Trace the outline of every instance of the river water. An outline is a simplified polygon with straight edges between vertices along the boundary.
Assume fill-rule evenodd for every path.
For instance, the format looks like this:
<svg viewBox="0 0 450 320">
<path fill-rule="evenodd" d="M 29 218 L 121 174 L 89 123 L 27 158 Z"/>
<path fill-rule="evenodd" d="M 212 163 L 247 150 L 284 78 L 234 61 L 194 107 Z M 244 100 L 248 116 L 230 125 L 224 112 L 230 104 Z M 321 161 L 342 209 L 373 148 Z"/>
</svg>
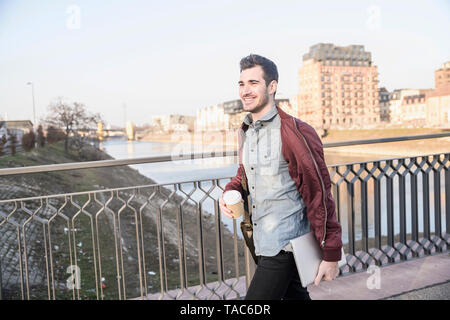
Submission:
<svg viewBox="0 0 450 320">
<path fill-rule="evenodd" d="M 137 169 L 143 174 L 158 183 L 164 184 L 190 180 L 194 180 L 213 179 L 219 177 L 230 177 L 235 175 L 238 167 L 237 159 L 233 157 L 223 157 L 219 158 L 215 158 L 175 161 L 137 165 L 131 166 Z M 126 159 L 157 156 L 162 156 L 174 154 L 178 151 L 206 152 L 210 151 L 217 150 L 219 146 L 197 146 L 193 147 L 186 145 L 180 147 L 181 144 L 161 142 L 137 141 L 130 141 L 115 139 L 102 142 L 100 146 L 103 150 L 116 159 Z M 325 157 L 328 165 L 373 160 L 373 155 L 345 155 L 329 152 L 325 149 Z"/>
<path fill-rule="evenodd" d="M 136 169 L 142 174 L 161 184 L 167 184 L 191 181 L 224 178 L 222 188 L 230 180 L 225 178 L 234 176 L 238 167 L 237 159 L 233 157 L 213 158 L 176 161 L 134 165 L 130 166 Z M 130 141 L 114 139 L 102 142 L 100 146 L 103 150 L 116 159 L 125 159 L 169 155 L 176 155 L 180 150 L 184 153 L 195 152 L 206 152 L 216 150 L 220 150 L 218 146 L 193 146 L 170 143 L 142 141 Z M 334 153 L 325 148 L 325 158 L 328 165 L 367 161 L 385 158 L 390 158 L 381 156 L 377 158 L 372 155 L 350 154 L 346 155 Z M 346 215 L 348 211 L 345 186 L 342 185 L 340 210 L 341 214 L 340 219 L 343 231 L 342 239 L 344 243 L 348 242 L 348 219 Z M 384 191 L 386 187 L 386 180 L 381 179 L 381 232 L 383 236 L 387 235 L 387 210 L 386 197 Z M 373 183 L 368 185 L 368 199 L 369 213 L 368 217 L 369 237 L 374 237 L 373 190 Z M 422 232 L 423 224 L 422 175 L 418 175 L 418 216 L 419 232 Z M 411 198 L 409 174 L 406 178 L 406 213 L 407 233 L 411 232 L 410 202 Z M 361 210 L 358 206 L 358 194 L 356 194 L 355 223 L 355 240 L 362 239 L 360 214 Z M 400 219 L 398 194 L 394 192 L 394 233 L 398 234 L 399 230 Z M 431 189 L 430 194 L 430 231 L 434 233 L 434 214 L 433 193 Z M 214 202 L 208 199 L 202 203 L 202 210 L 210 213 L 214 213 Z M 190 197 L 195 201 L 204 201 L 205 192 L 196 192 Z M 223 222 L 229 230 L 233 232 L 233 221 L 223 216 Z M 445 208 L 445 192 L 443 182 L 441 188 L 442 208 Z M 212 182 L 206 182 L 202 184 L 202 190 L 208 190 L 212 186 Z M 186 183 L 181 185 L 187 187 L 187 194 L 193 183 Z M 210 194 L 215 198 L 219 194 L 217 188 Z M 398 190 L 398 179 L 394 179 L 394 190 Z M 443 231 L 445 218 L 442 212 L 442 225 Z M 433 186 L 432 174 L 429 187 Z M 360 185 L 354 186 L 357 193 Z M 242 218 L 236 220 L 238 226 Z M 241 236 L 239 227 L 237 231 Z"/>
</svg>

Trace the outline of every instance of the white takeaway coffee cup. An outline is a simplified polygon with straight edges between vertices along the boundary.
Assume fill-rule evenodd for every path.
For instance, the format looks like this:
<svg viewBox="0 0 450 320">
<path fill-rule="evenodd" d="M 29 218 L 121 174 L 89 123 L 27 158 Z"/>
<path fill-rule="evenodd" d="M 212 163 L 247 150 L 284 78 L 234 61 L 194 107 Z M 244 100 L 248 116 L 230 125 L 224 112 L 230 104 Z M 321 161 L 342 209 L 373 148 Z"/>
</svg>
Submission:
<svg viewBox="0 0 450 320">
<path fill-rule="evenodd" d="M 232 212 L 233 219 L 234 218 L 238 218 L 243 215 L 244 211 L 244 206 L 242 201 L 242 196 L 240 192 L 235 190 L 229 190 L 231 191 L 226 191 L 223 195 L 223 199 L 228 209 L 229 208 Z"/>
</svg>

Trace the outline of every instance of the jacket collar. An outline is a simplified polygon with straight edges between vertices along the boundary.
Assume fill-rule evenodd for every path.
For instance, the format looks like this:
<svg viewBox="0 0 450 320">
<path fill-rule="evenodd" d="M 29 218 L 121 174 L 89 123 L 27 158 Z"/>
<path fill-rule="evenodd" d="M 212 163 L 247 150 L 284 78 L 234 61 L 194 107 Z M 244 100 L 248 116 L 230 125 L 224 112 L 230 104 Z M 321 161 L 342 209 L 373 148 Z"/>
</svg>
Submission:
<svg viewBox="0 0 450 320">
<path fill-rule="evenodd" d="M 258 121 L 269 121 L 273 119 L 276 115 L 278 112 L 277 106 L 275 105 L 273 105 L 271 109 L 262 116 Z M 253 123 L 252 114 L 250 113 L 248 113 L 245 117 L 243 121 L 245 125 L 250 125 Z"/>
</svg>

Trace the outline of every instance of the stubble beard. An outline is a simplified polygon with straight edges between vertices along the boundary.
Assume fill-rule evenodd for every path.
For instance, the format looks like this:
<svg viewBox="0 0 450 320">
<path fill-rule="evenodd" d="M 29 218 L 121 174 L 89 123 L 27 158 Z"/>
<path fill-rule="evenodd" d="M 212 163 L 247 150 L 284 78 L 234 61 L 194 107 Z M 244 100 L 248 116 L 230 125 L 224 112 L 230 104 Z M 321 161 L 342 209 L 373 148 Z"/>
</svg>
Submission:
<svg viewBox="0 0 450 320">
<path fill-rule="evenodd" d="M 269 101 L 269 95 L 267 91 L 265 91 L 261 101 L 252 109 L 248 110 L 245 110 L 253 114 L 260 113 L 258 112 L 262 111 Z"/>
</svg>

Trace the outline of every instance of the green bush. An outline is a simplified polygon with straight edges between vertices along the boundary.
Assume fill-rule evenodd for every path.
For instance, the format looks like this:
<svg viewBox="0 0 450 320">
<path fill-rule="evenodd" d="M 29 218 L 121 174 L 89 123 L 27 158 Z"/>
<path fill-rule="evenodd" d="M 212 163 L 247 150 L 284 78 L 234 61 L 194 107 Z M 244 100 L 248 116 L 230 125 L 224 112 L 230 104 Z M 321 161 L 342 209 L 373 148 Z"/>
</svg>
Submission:
<svg viewBox="0 0 450 320">
<path fill-rule="evenodd" d="M 30 151 L 34 148 L 36 140 L 36 136 L 33 130 L 31 128 L 28 133 L 25 133 L 22 137 L 22 146 L 25 151 Z"/>
</svg>

